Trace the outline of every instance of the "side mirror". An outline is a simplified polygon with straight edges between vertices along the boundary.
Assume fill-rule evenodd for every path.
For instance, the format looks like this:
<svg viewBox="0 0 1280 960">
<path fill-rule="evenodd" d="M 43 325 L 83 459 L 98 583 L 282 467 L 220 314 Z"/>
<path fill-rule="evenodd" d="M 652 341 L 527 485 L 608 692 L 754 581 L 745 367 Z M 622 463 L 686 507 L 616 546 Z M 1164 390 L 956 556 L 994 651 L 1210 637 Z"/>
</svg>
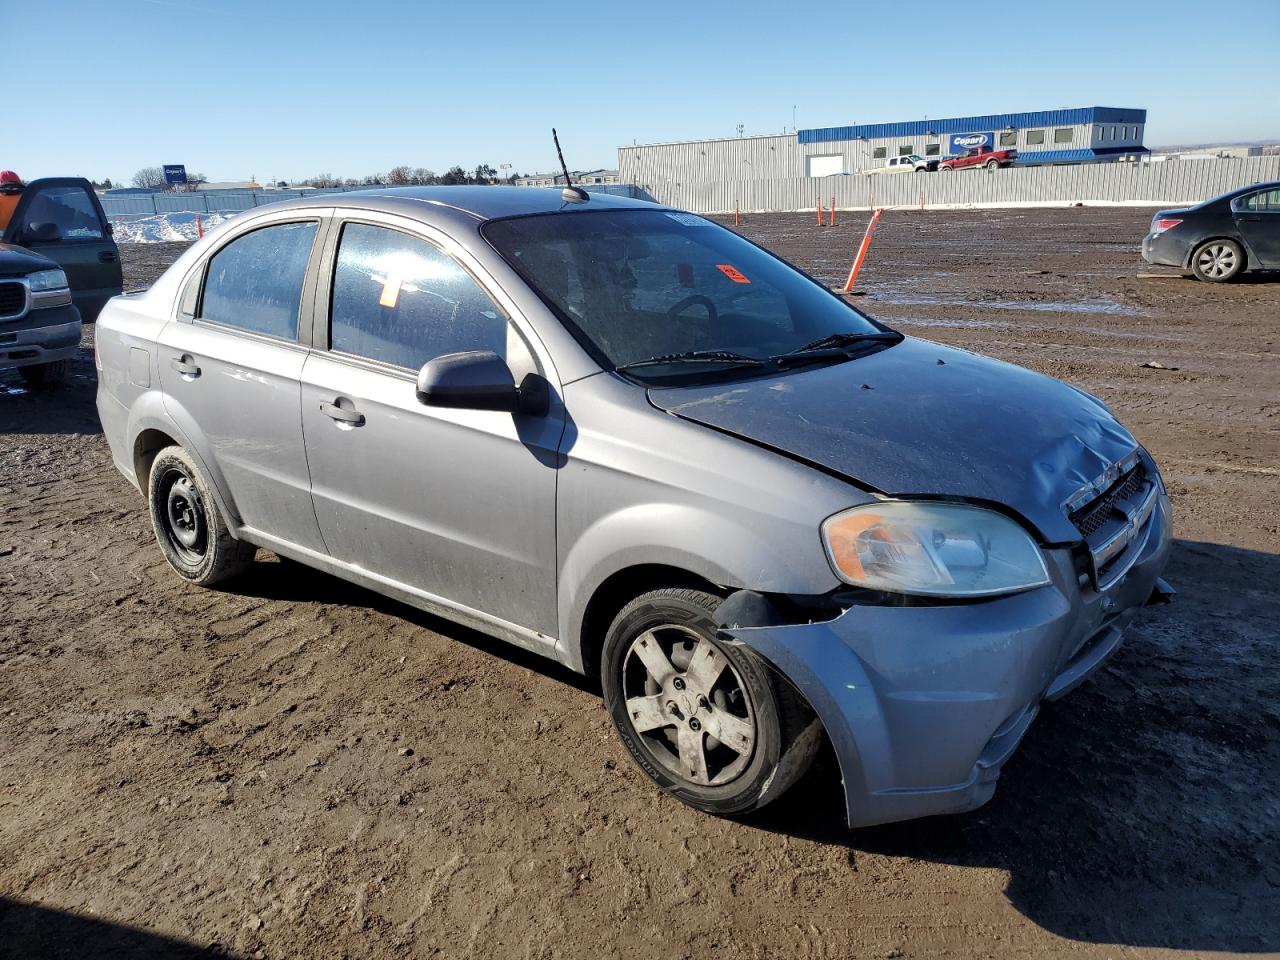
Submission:
<svg viewBox="0 0 1280 960">
<path fill-rule="evenodd" d="M 61 233 L 56 223 L 50 222 L 28 223 L 23 231 L 24 239 L 28 242 L 47 243 L 61 241 Z"/>
<path fill-rule="evenodd" d="M 517 388 L 510 368 L 498 355 L 490 351 L 470 351 L 440 356 L 426 363 L 419 372 L 416 389 L 419 401 L 425 405 L 451 408 L 501 411 L 537 416 L 545 415 L 549 408 L 549 387 L 544 379 L 531 372 Z"/>
</svg>

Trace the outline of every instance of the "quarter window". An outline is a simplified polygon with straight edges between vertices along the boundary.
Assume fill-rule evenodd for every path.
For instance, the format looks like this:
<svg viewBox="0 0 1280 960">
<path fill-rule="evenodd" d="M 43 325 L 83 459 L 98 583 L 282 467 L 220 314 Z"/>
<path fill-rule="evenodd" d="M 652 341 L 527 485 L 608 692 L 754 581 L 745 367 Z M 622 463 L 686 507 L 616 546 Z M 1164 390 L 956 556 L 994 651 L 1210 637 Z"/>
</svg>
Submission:
<svg viewBox="0 0 1280 960">
<path fill-rule="evenodd" d="M 1029 145 L 1042 145 L 1045 141 L 1045 130 L 1028 130 L 1026 136 L 1026 143 Z"/>
<path fill-rule="evenodd" d="M 427 241 L 383 227 L 353 223 L 343 229 L 335 268 L 331 310 L 330 346 L 332 350 L 415 370 L 434 357 L 462 351 L 489 350 L 506 357 L 508 324 L 505 317 L 468 272 L 444 252 Z"/>
<path fill-rule="evenodd" d="M 1072 140 L 1072 128 L 1056 128 L 1054 131 L 1054 142 L 1059 144 L 1064 143 L 1070 143 Z M 1111 132 L 1114 134 L 1114 127 Z"/>
<path fill-rule="evenodd" d="M 218 251 L 209 262 L 201 310 L 201 319 L 231 327 L 290 340 L 297 340 L 299 308 L 306 270 L 317 228 L 316 221 L 268 226 L 239 237 Z"/>
</svg>

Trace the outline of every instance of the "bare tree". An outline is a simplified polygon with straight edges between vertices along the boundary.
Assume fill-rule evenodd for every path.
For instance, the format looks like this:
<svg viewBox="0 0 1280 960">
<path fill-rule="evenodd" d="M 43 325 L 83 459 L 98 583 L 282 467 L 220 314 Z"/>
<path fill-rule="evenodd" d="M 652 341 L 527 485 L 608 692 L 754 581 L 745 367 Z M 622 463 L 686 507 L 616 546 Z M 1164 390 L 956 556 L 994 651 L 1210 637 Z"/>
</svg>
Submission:
<svg viewBox="0 0 1280 960">
<path fill-rule="evenodd" d="M 140 168 L 132 177 L 132 182 L 135 187 L 149 189 L 162 189 L 166 187 L 166 183 L 163 168 L 156 166 Z"/>
<path fill-rule="evenodd" d="M 408 185 L 414 182 L 412 169 L 409 166 L 403 165 L 391 168 L 388 172 L 385 179 L 388 184 L 395 186 L 399 186 Z"/>
<path fill-rule="evenodd" d="M 427 185 L 437 183 L 439 179 L 435 172 L 427 168 L 418 167 L 413 170 L 415 184 Z"/>
</svg>

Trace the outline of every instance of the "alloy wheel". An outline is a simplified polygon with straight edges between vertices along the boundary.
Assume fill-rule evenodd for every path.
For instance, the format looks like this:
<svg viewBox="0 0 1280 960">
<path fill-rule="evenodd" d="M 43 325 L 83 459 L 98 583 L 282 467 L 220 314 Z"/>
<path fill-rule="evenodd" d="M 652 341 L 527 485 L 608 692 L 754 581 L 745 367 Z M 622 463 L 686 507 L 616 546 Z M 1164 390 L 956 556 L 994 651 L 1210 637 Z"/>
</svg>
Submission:
<svg viewBox="0 0 1280 960">
<path fill-rule="evenodd" d="M 623 660 L 623 688 L 629 722 L 650 756 L 672 774 L 699 786 L 722 786 L 739 777 L 749 765 L 757 739 L 755 712 L 742 677 L 714 642 L 687 627 L 673 624 L 651 628 L 633 640 Z"/>
<path fill-rule="evenodd" d="M 1203 248 L 1197 256 L 1197 264 L 1201 272 L 1207 276 L 1218 279 L 1231 275 L 1237 268 L 1237 253 L 1231 246 L 1221 243 L 1212 243 Z"/>
</svg>

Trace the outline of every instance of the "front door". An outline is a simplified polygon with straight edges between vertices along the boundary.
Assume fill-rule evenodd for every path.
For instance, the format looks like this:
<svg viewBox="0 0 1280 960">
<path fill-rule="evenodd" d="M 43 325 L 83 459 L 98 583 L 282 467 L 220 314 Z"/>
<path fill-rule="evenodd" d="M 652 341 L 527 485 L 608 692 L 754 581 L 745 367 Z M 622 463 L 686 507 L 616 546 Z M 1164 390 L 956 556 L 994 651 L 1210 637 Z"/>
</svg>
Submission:
<svg viewBox="0 0 1280 960">
<path fill-rule="evenodd" d="M 563 409 L 557 397 L 548 416 L 426 407 L 416 399 L 416 374 L 423 363 L 439 355 L 469 350 L 492 350 L 508 362 L 518 382 L 528 372 L 547 373 L 518 328 L 444 245 L 386 223 L 348 222 L 339 235 L 327 297 L 322 286 L 316 301 L 317 339 L 329 349 L 312 351 L 302 373 L 302 420 L 316 513 L 327 549 L 336 558 L 448 608 L 462 608 L 554 639 L 556 633 L 555 502 L 558 446 L 563 429 Z"/>
<path fill-rule="evenodd" d="M 301 306 L 320 220 L 272 223 L 239 235 L 216 251 L 203 269 L 188 280 L 179 316 L 164 327 L 158 338 L 158 366 L 167 409 L 214 477 L 243 524 L 268 537 L 321 553 L 323 546 L 311 502 L 310 485 L 300 420 L 300 376 L 308 350 L 298 337 Z M 180 315 L 187 308 L 193 316 Z"/>
<path fill-rule="evenodd" d="M 1253 256 L 1259 260 L 1257 266 L 1269 269 L 1280 269 L 1280 189 L 1270 189 L 1239 198 L 1233 204 L 1233 216 L 1239 231 Z"/>
<path fill-rule="evenodd" d="M 58 263 L 67 274 L 74 302 L 85 322 L 93 322 L 107 300 L 122 291 L 122 273 L 117 248 L 103 210 L 90 184 L 81 178 L 45 178 L 27 184 L 5 232 L 4 241 L 25 247 Z"/>
</svg>

